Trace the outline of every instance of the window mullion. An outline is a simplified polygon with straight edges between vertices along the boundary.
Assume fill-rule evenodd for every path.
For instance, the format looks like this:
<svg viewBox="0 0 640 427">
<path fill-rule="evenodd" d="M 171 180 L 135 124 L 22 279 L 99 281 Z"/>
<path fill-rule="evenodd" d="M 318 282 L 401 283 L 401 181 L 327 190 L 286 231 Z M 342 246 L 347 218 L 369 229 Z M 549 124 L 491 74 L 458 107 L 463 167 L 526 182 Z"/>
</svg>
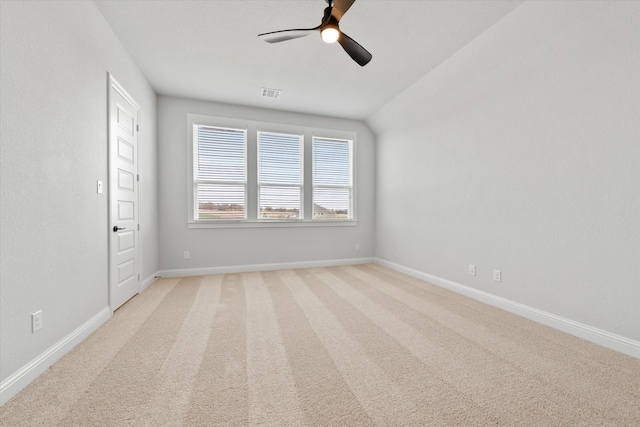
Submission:
<svg viewBox="0 0 640 427">
<path fill-rule="evenodd" d="M 265 182 L 258 183 L 258 186 L 273 187 L 286 187 L 293 188 L 302 187 L 302 185 L 300 184 L 288 184 L 278 183 L 266 182 Z"/>
<path fill-rule="evenodd" d="M 304 164 L 303 171 L 304 171 L 303 184 L 303 196 L 304 206 L 303 210 L 304 214 L 303 220 L 307 221 L 313 221 L 313 166 L 312 145 L 313 139 L 312 132 L 308 130 L 304 134 L 304 156 L 303 160 Z"/>
<path fill-rule="evenodd" d="M 259 208 L 258 203 L 258 196 L 259 192 L 258 183 L 258 167 L 257 130 L 255 125 L 248 126 L 247 151 L 247 163 L 248 167 L 247 176 L 247 220 L 253 222 L 257 221 Z"/>
</svg>

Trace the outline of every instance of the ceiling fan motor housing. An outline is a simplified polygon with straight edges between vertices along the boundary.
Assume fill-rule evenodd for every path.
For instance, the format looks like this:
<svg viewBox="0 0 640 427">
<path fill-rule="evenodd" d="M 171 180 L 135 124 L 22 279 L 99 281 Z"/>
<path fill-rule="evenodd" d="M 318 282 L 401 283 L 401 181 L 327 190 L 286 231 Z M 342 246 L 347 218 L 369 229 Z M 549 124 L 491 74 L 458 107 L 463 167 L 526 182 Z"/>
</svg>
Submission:
<svg viewBox="0 0 640 427">
<path fill-rule="evenodd" d="M 324 41 L 328 43 L 338 42 L 350 57 L 361 66 L 366 65 L 372 59 L 372 55 L 363 47 L 339 29 L 339 21 L 356 0 L 325 0 L 329 6 L 325 8 L 321 24 L 317 27 L 313 28 L 282 30 L 257 35 L 268 43 L 276 43 L 301 37 L 304 37 L 319 30 Z"/>
</svg>

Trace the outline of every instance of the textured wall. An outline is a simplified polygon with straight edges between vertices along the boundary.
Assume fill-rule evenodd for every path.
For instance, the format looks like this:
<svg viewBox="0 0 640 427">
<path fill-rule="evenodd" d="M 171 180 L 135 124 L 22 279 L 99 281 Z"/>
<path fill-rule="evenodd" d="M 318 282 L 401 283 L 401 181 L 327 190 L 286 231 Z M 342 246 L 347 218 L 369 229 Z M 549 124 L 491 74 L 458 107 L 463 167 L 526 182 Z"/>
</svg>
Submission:
<svg viewBox="0 0 640 427">
<path fill-rule="evenodd" d="M 96 180 L 107 182 L 107 72 L 111 72 L 141 106 L 140 171 L 142 178 L 142 277 L 147 277 L 157 271 L 157 201 L 155 116 L 156 96 L 92 2 L 9 2 L 1 4 L 1 117 L 0 316 L 0 381 L 5 379 L 76 329 L 108 305 L 108 193 L 96 194 Z M 42 309 L 44 327 L 35 334 L 31 333 L 30 314 Z"/>
<path fill-rule="evenodd" d="M 374 172 L 375 151 L 373 135 L 366 125 L 362 122 L 243 107 L 167 97 L 158 97 L 160 208 L 160 265 L 162 270 L 217 267 L 315 261 L 372 257 L 374 252 L 373 244 Z M 357 132 L 357 209 L 358 225 L 354 227 L 328 227 L 196 229 L 187 229 L 187 147 L 187 117 L 188 113 L 340 130 Z M 190 250 L 190 259 L 184 261 L 182 253 Z M 360 251 L 355 251 L 355 243 L 360 243 Z"/>
<path fill-rule="evenodd" d="M 640 340 L 640 233 L 640 2 L 526 2 L 367 120 L 377 135 L 376 257 L 497 295 L 557 315 L 633 339 Z M 502 284 L 492 281 L 492 269 L 502 269 Z M 477 264 L 477 277 L 468 276 L 467 264 Z"/>
</svg>

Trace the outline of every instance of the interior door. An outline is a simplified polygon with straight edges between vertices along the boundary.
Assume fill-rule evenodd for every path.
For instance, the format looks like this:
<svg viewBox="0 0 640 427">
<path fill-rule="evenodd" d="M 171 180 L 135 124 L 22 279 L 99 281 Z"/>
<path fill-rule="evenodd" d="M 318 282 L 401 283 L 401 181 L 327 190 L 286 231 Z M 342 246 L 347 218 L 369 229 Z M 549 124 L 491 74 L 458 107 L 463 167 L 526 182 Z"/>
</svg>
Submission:
<svg viewBox="0 0 640 427">
<path fill-rule="evenodd" d="M 109 75 L 109 219 L 109 270 L 110 308 L 114 311 L 139 292 L 138 198 L 138 115 L 139 107 L 135 102 L 113 78 Z"/>
</svg>

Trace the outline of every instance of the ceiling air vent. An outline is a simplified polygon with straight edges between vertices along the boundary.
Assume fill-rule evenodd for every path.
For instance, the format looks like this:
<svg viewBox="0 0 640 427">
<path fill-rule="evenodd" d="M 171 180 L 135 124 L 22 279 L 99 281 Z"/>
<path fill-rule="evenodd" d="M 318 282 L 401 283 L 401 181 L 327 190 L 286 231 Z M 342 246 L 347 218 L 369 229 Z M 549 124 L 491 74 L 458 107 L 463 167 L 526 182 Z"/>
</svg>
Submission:
<svg viewBox="0 0 640 427">
<path fill-rule="evenodd" d="M 263 98 L 264 97 L 276 99 L 279 98 L 280 94 L 281 94 L 281 90 L 277 89 L 263 88 L 261 93 Z"/>
</svg>

